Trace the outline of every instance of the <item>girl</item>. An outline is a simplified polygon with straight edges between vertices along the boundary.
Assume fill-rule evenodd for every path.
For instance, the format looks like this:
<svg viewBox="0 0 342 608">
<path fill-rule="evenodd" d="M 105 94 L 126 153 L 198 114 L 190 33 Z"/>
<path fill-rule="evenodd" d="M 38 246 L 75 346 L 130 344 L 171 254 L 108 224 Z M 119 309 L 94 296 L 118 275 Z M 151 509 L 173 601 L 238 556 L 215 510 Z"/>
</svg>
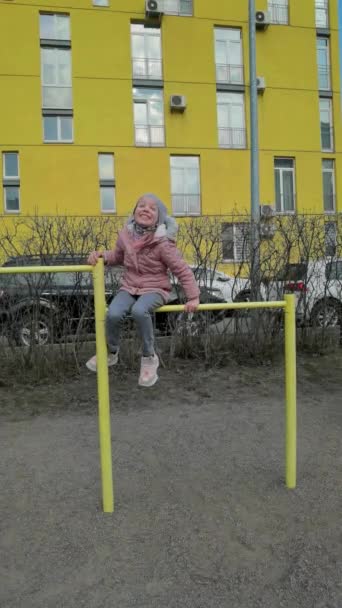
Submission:
<svg viewBox="0 0 342 608">
<path fill-rule="evenodd" d="M 173 240 L 177 231 L 177 226 L 173 218 L 168 217 L 165 205 L 154 194 L 145 194 L 138 201 L 132 214 L 125 227 L 120 233 L 114 251 L 92 252 L 88 259 L 89 264 L 95 265 L 99 257 L 103 257 L 107 265 L 124 265 L 124 272 L 121 288 L 110 304 L 106 320 L 106 327 L 108 350 L 108 366 L 117 365 L 118 358 L 121 323 L 126 314 L 130 312 L 138 327 L 143 346 L 139 382 L 140 386 L 149 387 L 154 385 L 158 379 L 157 371 L 159 364 L 159 359 L 154 350 L 154 338 L 152 321 L 150 313 L 167 302 L 171 290 L 168 269 L 178 278 L 184 290 L 187 300 L 185 307 L 186 312 L 194 312 L 199 304 L 199 290 L 193 274 L 177 249 Z M 96 355 L 85 364 L 92 371 L 96 372 Z"/>
</svg>

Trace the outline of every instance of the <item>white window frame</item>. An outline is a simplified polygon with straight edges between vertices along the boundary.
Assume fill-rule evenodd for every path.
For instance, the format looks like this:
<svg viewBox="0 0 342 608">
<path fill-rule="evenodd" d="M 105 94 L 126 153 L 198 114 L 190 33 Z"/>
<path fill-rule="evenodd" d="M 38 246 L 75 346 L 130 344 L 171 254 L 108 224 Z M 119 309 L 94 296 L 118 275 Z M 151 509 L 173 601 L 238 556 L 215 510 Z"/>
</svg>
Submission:
<svg viewBox="0 0 342 608">
<path fill-rule="evenodd" d="M 73 115 L 61 114 L 56 113 L 51 115 L 46 114 L 45 116 L 43 113 L 43 129 L 44 143 L 74 143 L 74 126 Z M 44 118 L 57 118 L 57 133 L 59 138 L 55 140 L 49 140 L 45 139 L 44 122 Z M 71 120 L 72 134 L 71 139 L 61 139 L 61 118 L 70 118 Z"/>
<path fill-rule="evenodd" d="M 330 24 L 329 15 L 329 4 L 328 0 L 315 0 L 315 11 L 316 29 L 329 29 L 329 22 Z M 323 14 L 325 18 L 321 19 L 321 17 Z"/>
<path fill-rule="evenodd" d="M 163 91 L 162 89 L 152 89 L 155 91 L 157 90 L 161 92 L 162 112 L 161 118 L 163 122 L 159 125 L 153 125 L 150 120 L 151 106 L 154 100 L 147 95 L 146 97 L 135 96 L 133 92 L 133 111 L 135 115 L 135 106 L 139 104 L 144 105 L 146 108 L 147 124 L 137 124 L 134 116 L 135 138 L 135 145 L 138 147 L 165 147 L 165 118 L 164 114 Z M 147 143 L 143 142 L 139 142 L 138 131 L 139 129 L 144 131 L 147 135 Z M 155 141 L 153 130 L 158 130 L 160 130 L 160 141 Z"/>
<path fill-rule="evenodd" d="M 217 91 L 217 114 L 218 136 L 218 144 L 220 148 L 227 149 L 245 149 L 247 137 L 246 131 L 245 102 L 244 94 L 237 92 L 231 92 Z M 227 107 L 228 114 L 231 108 L 235 106 L 242 108 L 242 112 L 243 122 L 241 127 L 235 127 L 231 126 L 227 127 L 221 127 L 219 121 L 219 106 Z M 229 140 L 227 144 L 221 142 L 221 135 L 225 134 L 229 137 L 226 138 Z M 236 97 L 237 102 L 228 101 L 229 96 L 231 98 Z M 228 99 L 226 102 L 223 101 L 224 97 Z"/>
<path fill-rule="evenodd" d="M 3 175 L 3 187 L 4 205 L 4 209 L 5 213 L 10 214 L 16 214 L 20 213 L 21 202 L 20 199 L 20 162 L 19 153 L 15 151 L 7 151 L 2 152 L 2 159 L 3 167 L 2 171 Z M 17 158 L 17 166 L 18 168 L 17 175 L 13 176 L 13 175 L 7 176 L 5 170 L 5 162 L 6 154 L 15 154 Z M 18 209 L 12 210 L 7 208 L 7 188 L 18 188 Z"/>
<path fill-rule="evenodd" d="M 334 133 L 333 116 L 333 112 L 332 99 L 328 98 L 320 98 L 319 102 L 320 108 L 319 107 L 320 113 L 320 123 L 321 143 L 321 147 L 322 151 L 327 152 L 334 152 Z M 323 143 L 322 128 L 322 112 L 329 112 L 329 123 L 330 137 L 331 147 L 324 147 Z M 328 109 L 323 109 L 321 104 L 325 102 L 328 105 Z"/>
<path fill-rule="evenodd" d="M 318 36 L 316 39 L 317 63 L 318 75 L 319 90 L 324 91 L 331 91 L 331 73 L 330 50 L 330 42 L 328 37 L 322 36 Z M 326 61 L 324 66 L 320 66 L 319 59 L 320 54 L 323 50 L 325 51 Z M 327 77 L 327 86 L 321 86 L 321 74 Z M 325 41 L 325 46 L 320 48 L 319 43 L 320 41 Z"/>
<path fill-rule="evenodd" d="M 116 214 L 116 195 L 115 172 L 115 161 L 114 154 L 110 152 L 98 152 L 98 167 L 99 179 L 100 201 L 101 213 L 106 214 Z M 101 176 L 100 159 L 103 156 L 111 157 L 112 165 L 112 177 L 105 178 Z M 113 209 L 103 209 L 102 204 L 102 193 L 103 189 L 109 189 L 113 190 Z"/>
<path fill-rule="evenodd" d="M 235 84 L 244 84 L 244 79 L 243 50 L 242 45 L 242 30 L 239 28 L 234 28 L 222 27 L 216 26 L 214 30 L 215 57 L 216 75 L 216 83 Z M 230 49 L 230 45 L 235 45 L 239 46 L 240 62 L 238 65 L 229 62 Z M 225 44 L 225 49 L 226 63 L 224 64 L 219 63 L 217 59 L 218 55 L 218 51 L 217 44 Z M 239 40 L 230 39 L 223 34 L 226 33 L 233 32 L 239 32 L 240 37 Z M 232 76 L 234 70 L 240 70 L 240 78 L 236 79 Z M 225 78 L 221 79 L 220 76 L 219 70 L 225 70 L 226 74 Z M 222 38 L 219 38 L 221 34 Z"/>
<path fill-rule="evenodd" d="M 42 107 L 45 109 L 72 109 L 73 105 L 72 94 L 72 76 L 71 53 L 71 48 L 55 47 L 47 47 L 41 46 L 41 71 L 42 93 Z M 68 52 L 70 57 L 70 71 L 69 78 L 70 84 L 58 84 L 58 78 L 55 84 L 47 84 L 44 80 L 44 51 L 47 50 L 54 52 L 55 55 L 54 60 L 55 58 L 54 64 L 56 75 L 58 75 L 59 69 L 58 55 L 61 51 L 64 52 Z M 67 89 L 71 91 L 70 98 L 70 104 L 68 105 L 54 104 L 45 105 L 44 98 L 44 89 Z"/>
<path fill-rule="evenodd" d="M 40 26 L 40 40 L 51 40 L 63 42 L 70 42 L 71 38 L 71 24 L 70 15 L 66 13 L 53 12 L 49 12 L 41 11 L 39 17 L 44 16 L 48 16 L 53 18 L 55 25 L 55 30 L 56 36 L 51 38 L 47 38 L 41 34 L 43 34 Z M 65 38 L 59 38 L 57 34 L 58 30 L 57 23 L 60 16 L 64 19 L 68 18 L 68 32 L 69 36 Z"/>
<path fill-rule="evenodd" d="M 2 153 L 3 167 L 3 179 L 6 180 L 20 180 L 20 172 L 19 157 L 19 153 L 15 151 L 11 151 L 7 150 Z M 5 163 L 5 159 L 7 154 L 15 154 L 17 158 L 18 171 L 17 175 L 13 176 L 14 175 L 6 175 L 5 170 L 6 165 Z"/>
<path fill-rule="evenodd" d="M 281 208 L 280 210 L 276 209 L 276 213 L 279 215 L 290 215 L 296 213 L 296 181 L 295 162 L 295 158 L 285 157 L 276 157 L 274 160 L 274 176 L 277 170 L 280 175 L 280 194 Z M 284 172 L 292 172 L 293 196 L 293 209 L 289 210 L 284 209 Z M 286 166 L 282 167 L 276 166 L 276 161 L 283 161 L 281 160 L 287 161 L 292 160 L 292 167 Z M 275 190 L 276 188 L 276 179 L 275 181 Z"/>
<path fill-rule="evenodd" d="M 192 216 L 196 217 L 201 215 L 201 185 L 200 162 L 200 157 L 195 155 L 170 155 L 170 167 L 171 189 L 171 194 L 173 214 L 178 217 L 188 217 Z M 196 159 L 198 178 L 198 193 L 194 193 L 176 192 L 173 183 L 173 168 L 183 172 L 183 182 L 186 180 L 186 171 L 190 169 L 192 170 L 196 167 L 176 166 L 173 163 L 174 159 L 182 159 L 187 158 Z M 183 211 L 176 211 L 174 201 L 176 197 L 182 197 L 183 207 Z M 196 197 L 195 202 L 197 207 L 197 211 L 190 211 L 191 204 L 190 197 Z"/>
<path fill-rule="evenodd" d="M 141 24 L 137 24 L 131 23 L 131 44 L 132 62 L 133 78 L 137 80 L 141 79 L 150 80 L 162 80 L 163 76 L 162 63 L 162 50 L 161 31 L 160 27 L 156 28 L 148 27 Z M 154 59 L 149 56 L 148 41 L 151 37 L 159 39 L 159 59 Z M 134 37 L 139 37 L 143 38 L 144 56 L 140 58 L 134 57 Z M 154 76 L 153 67 L 155 64 L 159 67 L 158 74 Z M 139 73 L 139 68 L 137 71 L 136 68 L 139 64 L 143 64 L 143 73 Z M 138 25 L 140 29 L 135 29 Z"/>
<path fill-rule="evenodd" d="M 93 6 L 100 7 L 108 7 L 110 6 L 109 1 L 110 0 L 93 0 Z"/>
<path fill-rule="evenodd" d="M 324 213 L 329 214 L 336 214 L 336 187 L 335 164 L 335 159 L 322 159 L 322 169 L 323 191 L 323 203 Z M 324 182 L 324 175 L 328 173 L 331 177 L 332 188 L 333 208 L 331 209 L 326 209 L 325 203 Z M 331 163 L 331 167 L 327 168 L 325 166 L 325 162 Z"/>
<path fill-rule="evenodd" d="M 170 15 L 175 15 L 187 17 L 188 16 L 193 16 L 193 4 L 194 0 L 163 0 L 163 13 Z M 189 5 L 189 12 L 181 12 L 182 1 L 185 5 Z"/>
<path fill-rule="evenodd" d="M 222 253 L 223 263 L 242 263 L 247 262 L 250 258 L 250 222 L 224 222 L 222 225 Z M 233 258 L 228 258 L 224 256 L 224 233 L 228 228 L 232 230 Z M 238 243 L 240 238 L 240 244 Z M 242 246 L 240 245 L 242 240 Z"/>
<path fill-rule="evenodd" d="M 289 25 L 289 4 L 288 0 L 268 0 L 268 11 L 271 17 L 271 23 L 274 24 L 285 25 Z"/>
</svg>

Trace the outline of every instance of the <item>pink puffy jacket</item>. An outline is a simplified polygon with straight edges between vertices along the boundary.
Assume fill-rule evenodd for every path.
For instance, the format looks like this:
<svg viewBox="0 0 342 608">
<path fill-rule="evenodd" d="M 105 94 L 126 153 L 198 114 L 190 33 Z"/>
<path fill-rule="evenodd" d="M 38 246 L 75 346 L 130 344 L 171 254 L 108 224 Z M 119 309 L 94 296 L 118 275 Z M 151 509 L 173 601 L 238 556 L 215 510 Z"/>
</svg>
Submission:
<svg viewBox="0 0 342 608">
<path fill-rule="evenodd" d="M 199 298 L 199 289 L 192 271 L 182 257 L 174 242 L 167 238 L 166 228 L 164 224 L 159 226 L 155 233 L 150 233 L 138 239 L 133 239 L 132 226 L 128 224 L 120 233 L 114 250 L 104 252 L 104 261 L 109 265 L 124 265 L 124 273 L 121 284 L 121 288 L 133 295 L 140 295 L 150 292 L 160 293 L 167 302 L 171 291 L 171 286 L 168 274 L 168 269 L 177 277 L 184 290 L 187 300 Z"/>
</svg>

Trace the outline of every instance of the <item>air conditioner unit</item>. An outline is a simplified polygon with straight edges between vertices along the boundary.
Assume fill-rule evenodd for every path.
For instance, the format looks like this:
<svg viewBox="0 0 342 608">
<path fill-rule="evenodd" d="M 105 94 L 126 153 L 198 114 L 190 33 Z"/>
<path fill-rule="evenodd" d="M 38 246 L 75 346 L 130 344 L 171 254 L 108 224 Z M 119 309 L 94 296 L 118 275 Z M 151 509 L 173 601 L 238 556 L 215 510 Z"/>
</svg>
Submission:
<svg viewBox="0 0 342 608">
<path fill-rule="evenodd" d="M 264 77 L 257 77 L 257 90 L 259 94 L 263 94 L 266 88 L 266 82 Z"/>
<path fill-rule="evenodd" d="M 268 29 L 267 28 L 270 23 L 270 16 L 268 11 L 257 11 L 255 16 L 255 20 L 256 28 L 260 30 L 263 30 Z"/>
<path fill-rule="evenodd" d="M 260 206 L 260 214 L 261 218 L 266 219 L 272 218 L 274 216 L 275 212 L 275 211 L 273 206 L 269 204 L 263 204 L 261 205 Z"/>
<path fill-rule="evenodd" d="M 260 238 L 263 239 L 272 239 L 275 235 L 276 231 L 276 227 L 273 222 L 269 223 L 261 223 L 260 226 Z"/>
<path fill-rule="evenodd" d="M 146 0 L 145 5 L 145 12 L 147 17 L 160 17 L 163 13 L 163 11 L 162 0 Z"/>
<path fill-rule="evenodd" d="M 186 97 L 182 95 L 171 95 L 170 100 L 170 107 L 172 111 L 176 111 L 183 112 L 186 108 Z"/>
</svg>

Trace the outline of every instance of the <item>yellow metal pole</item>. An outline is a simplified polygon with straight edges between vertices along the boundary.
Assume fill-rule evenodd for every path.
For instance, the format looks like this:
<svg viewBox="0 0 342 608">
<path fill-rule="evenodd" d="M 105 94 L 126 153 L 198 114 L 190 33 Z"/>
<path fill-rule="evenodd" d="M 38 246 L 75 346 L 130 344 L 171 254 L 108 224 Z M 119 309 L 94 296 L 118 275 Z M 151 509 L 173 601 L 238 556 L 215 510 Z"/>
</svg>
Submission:
<svg viewBox="0 0 342 608">
<path fill-rule="evenodd" d="M 297 434 L 296 391 L 296 304 L 294 295 L 285 295 L 285 300 L 286 304 L 285 311 L 285 368 L 286 390 L 286 486 L 291 489 L 296 488 L 296 484 Z"/>
<path fill-rule="evenodd" d="M 98 393 L 99 421 L 99 433 L 102 487 L 103 507 L 104 513 L 112 513 L 114 509 L 114 502 L 112 468 L 111 441 L 110 403 L 109 394 L 109 385 L 107 359 L 107 351 L 105 329 L 106 304 L 105 299 L 104 266 L 103 259 L 100 258 L 93 270 L 94 292 L 96 336 L 97 373 Z"/>
</svg>

